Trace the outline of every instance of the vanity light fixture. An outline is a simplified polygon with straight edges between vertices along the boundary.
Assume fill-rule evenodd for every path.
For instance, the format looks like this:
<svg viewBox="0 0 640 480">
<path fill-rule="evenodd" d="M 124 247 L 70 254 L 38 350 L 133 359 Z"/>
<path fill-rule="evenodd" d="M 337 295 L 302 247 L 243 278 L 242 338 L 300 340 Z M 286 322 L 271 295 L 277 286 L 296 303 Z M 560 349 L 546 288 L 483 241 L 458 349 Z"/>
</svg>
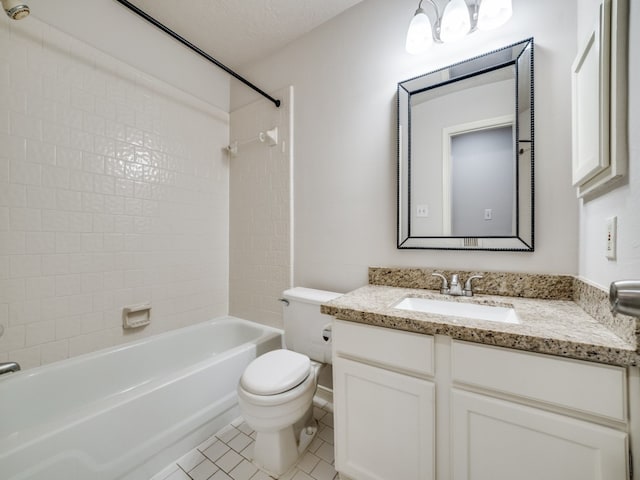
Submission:
<svg viewBox="0 0 640 480">
<path fill-rule="evenodd" d="M 418 7 L 410 23 L 406 40 L 406 51 L 411 54 L 420 54 L 426 52 L 433 42 L 442 43 L 456 41 L 477 30 L 485 31 L 497 28 L 507 22 L 512 15 L 512 0 L 477 0 L 470 6 L 463 0 L 448 0 L 441 16 L 438 6 L 434 0 L 425 0 L 432 6 L 435 13 L 435 20 L 432 27 L 431 21 L 422 6 L 424 0 L 420 0 Z"/>
</svg>

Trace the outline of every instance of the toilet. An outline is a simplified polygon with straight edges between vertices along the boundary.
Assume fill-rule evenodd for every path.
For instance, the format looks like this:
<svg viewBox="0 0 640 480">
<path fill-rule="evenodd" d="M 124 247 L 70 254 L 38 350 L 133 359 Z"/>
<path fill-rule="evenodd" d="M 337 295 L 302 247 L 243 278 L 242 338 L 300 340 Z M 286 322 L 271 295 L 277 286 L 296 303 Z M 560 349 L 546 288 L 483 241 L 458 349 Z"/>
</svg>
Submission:
<svg viewBox="0 0 640 480">
<path fill-rule="evenodd" d="M 245 421 L 256 433 L 253 462 L 271 475 L 278 476 L 290 469 L 312 441 L 317 431 L 317 424 L 313 417 L 313 398 L 316 390 L 319 370 L 323 364 L 331 363 L 330 326 L 333 317 L 320 313 L 320 305 L 342 295 L 332 292 L 298 287 L 287 290 L 283 293 L 284 341 L 287 348 L 268 352 L 253 360 L 246 368 L 239 382 L 237 390 L 240 410 Z"/>
</svg>

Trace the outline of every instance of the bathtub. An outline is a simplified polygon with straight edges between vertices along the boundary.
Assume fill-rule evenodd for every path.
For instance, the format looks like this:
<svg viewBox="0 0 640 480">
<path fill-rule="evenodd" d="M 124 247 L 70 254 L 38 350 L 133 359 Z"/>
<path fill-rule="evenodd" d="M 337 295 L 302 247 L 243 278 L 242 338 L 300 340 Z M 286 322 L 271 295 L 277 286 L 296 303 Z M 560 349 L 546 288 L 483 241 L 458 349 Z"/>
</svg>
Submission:
<svg viewBox="0 0 640 480">
<path fill-rule="evenodd" d="M 239 415 L 236 396 L 237 383 L 246 365 L 258 355 L 282 346 L 281 331 L 232 317 L 223 317 L 203 323 L 23 372 L 0 376 L 0 479 L 5 480 L 39 479 L 56 480 L 145 480 L 196 446 Z"/>
</svg>

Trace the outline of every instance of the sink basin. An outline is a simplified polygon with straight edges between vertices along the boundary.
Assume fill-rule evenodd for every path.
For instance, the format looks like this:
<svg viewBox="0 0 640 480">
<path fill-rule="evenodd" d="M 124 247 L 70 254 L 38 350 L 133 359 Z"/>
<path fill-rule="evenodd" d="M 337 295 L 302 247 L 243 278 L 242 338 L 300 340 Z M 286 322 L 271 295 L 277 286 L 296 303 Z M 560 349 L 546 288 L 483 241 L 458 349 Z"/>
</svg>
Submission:
<svg viewBox="0 0 640 480">
<path fill-rule="evenodd" d="M 395 304 L 393 308 L 405 310 L 467 318 L 477 320 L 485 320 L 506 323 L 520 323 L 514 308 L 476 304 L 472 303 L 436 300 L 422 298 L 408 297 Z"/>
</svg>

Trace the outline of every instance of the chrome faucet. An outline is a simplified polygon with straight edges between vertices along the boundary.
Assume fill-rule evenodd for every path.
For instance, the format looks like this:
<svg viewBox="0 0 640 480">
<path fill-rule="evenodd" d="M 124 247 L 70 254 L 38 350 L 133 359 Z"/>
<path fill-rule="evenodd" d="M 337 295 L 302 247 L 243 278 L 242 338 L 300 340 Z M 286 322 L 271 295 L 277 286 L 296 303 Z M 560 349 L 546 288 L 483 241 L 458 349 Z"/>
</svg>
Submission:
<svg viewBox="0 0 640 480">
<path fill-rule="evenodd" d="M 0 363 L 0 375 L 12 372 L 16 372 L 20 370 L 21 369 L 20 365 L 16 362 L 6 362 L 4 363 Z"/>
<path fill-rule="evenodd" d="M 458 274 L 452 274 L 450 282 L 449 295 L 454 296 L 459 296 L 463 295 L 462 288 L 462 287 L 459 281 L 459 277 Z"/>
<path fill-rule="evenodd" d="M 439 273 L 432 273 L 432 276 L 436 276 L 442 279 L 442 284 L 440 290 L 440 294 L 455 296 L 465 296 L 469 297 L 473 296 L 472 280 L 478 278 L 483 278 L 483 275 L 471 275 L 466 281 L 463 289 L 461 285 L 458 274 L 452 274 L 450 285 L 445 276 Z"/>
</svg>

